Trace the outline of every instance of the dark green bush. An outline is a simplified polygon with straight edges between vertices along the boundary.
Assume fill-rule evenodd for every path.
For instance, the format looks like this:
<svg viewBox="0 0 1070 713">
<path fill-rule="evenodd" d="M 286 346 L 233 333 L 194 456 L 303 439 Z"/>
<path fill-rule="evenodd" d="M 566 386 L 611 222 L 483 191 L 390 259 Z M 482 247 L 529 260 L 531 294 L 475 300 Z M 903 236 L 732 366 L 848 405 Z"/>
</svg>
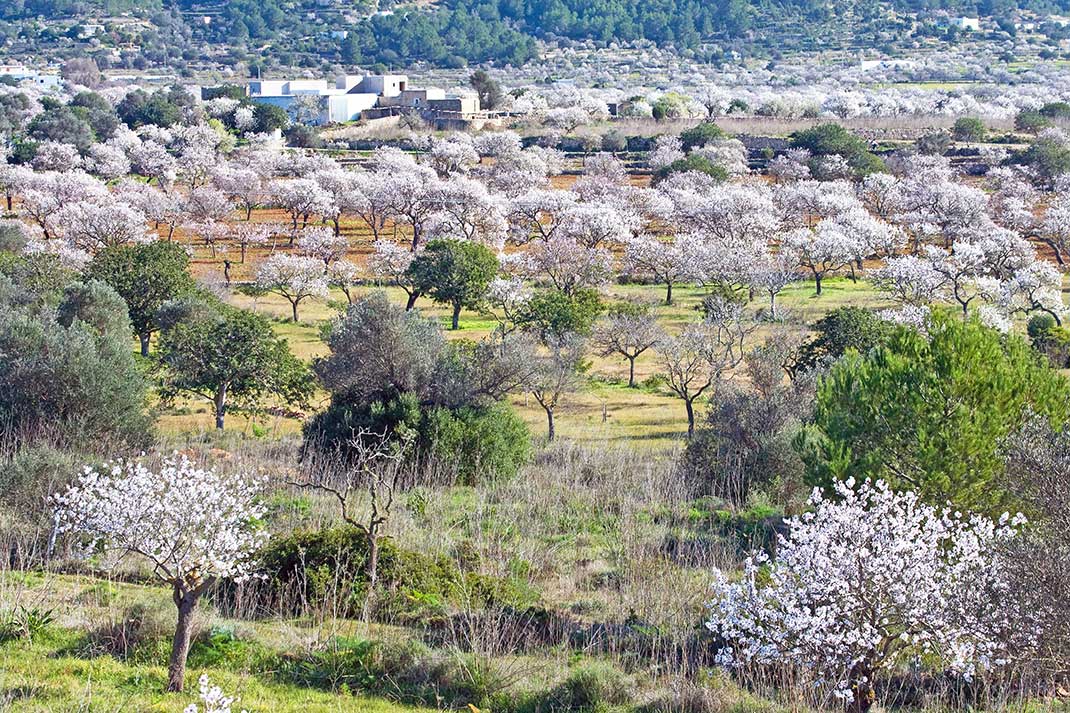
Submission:
<svg viewBox="0 0 1070 713">
<path fill-rule="evenodd" d="M 1055 368 L 1062 369 L 1070 365 L 1070 330 L 1056 324 L 1055 319 L 1050 315 L 1041 313 L 1033 316 L 1028 323 L 1027 332 L 1033 348 L 1047 357 L 1050 364 Z"/>
<path fill-rule="evenodd" d="M 259 553 L 259 570 L 271 574 L 255 591 L 265 609 L 300 613 L 308 603 L 330 602 L 347 616 L 360 612 L 368 588 L 364 570 L 368 549 L 365 534 L 355 527 L 340 527 L 311 532 L 300 532 L 275 539 Z M 399 547 L 395 542 L 386 539 L 381 541 L 378 565 L 378 595 L 375 599 L 375 615 L 382 620 L 431 623 L 444 619 L 452 602 L 469 607 L 529 607 L 537 601 L 537 596 L 517 578 L 498 578 L 473 572 L 462 572 L 450 558 L 432 557 Z"/>
<path fill-rule="evenodd" d="M 703 155 L 693 153 L 684 158 L 676 161 L 658 170 L 653 179 L 653 183 L 659 183 L 675 173 L 696 172 L 707 175 L 718 181 L 725 181 L 728 177 L 727 171 L 722 167 Z"/>
<path fill-rule="evenodd" d="M 344 443 L 354 433 L 392 434 L 408 433 L 415 436 L 415 457 L 435 471 L 437 477 L 467 485 L 512 478 L 530 457 L 531 449 L 527 426 L 507 403 L 465 406 L 454 410 L 443 407 L 421 407 L 414 394 L 402 394 L 395 398 L 363 405 L 335 404 L 314 417 L 305 428 L 306 440 L 328 443 Z"/>
<path fill-rule="evenodd" d="M 885 171 L 886 167 L 880 158 L 871 153 L 865 140 L 838 124 L 826 123 L 796 132 L 791 137 L 791 145 L 796 148 L 805 148 L 815 156 L 839 155 L 845 159 L 857 175 L 862 176 L 872 173 Z"/>
<path fill-rule="evenodd" d="M 427 450 L 441 466 L 454 468 L 457 482 L 469 485 L 491 480 L 512 478 L 531 455 L 530 437 L 526 425 L 508 404 L 498 403 L 486 408 L 467 407 L 453 411 L 443 408 L 436 408 L 426 413 L 421 426 L 421 440 L 425 442 Z"/>
<path fill-rule="evenodd" d="M 684 149 L 689 150 L 696 147 L 700 147 L 711 142 L 727 138 L 728 134 L 722 129 L 712 122 L 704 122 L 681 132 L 680 137 Z"/>
</svg>

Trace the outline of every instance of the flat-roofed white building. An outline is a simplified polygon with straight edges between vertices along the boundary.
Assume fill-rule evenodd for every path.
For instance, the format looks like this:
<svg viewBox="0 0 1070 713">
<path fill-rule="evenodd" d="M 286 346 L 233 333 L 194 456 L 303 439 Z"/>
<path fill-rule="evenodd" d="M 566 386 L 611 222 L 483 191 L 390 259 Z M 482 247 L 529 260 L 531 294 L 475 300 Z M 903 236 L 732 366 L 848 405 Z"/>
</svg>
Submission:
<svg viewBox="0 0 1070 713">
<path fill-rule="evenodd" d="M 315 124 L 342 123 L 360 119 L 364 112 L 375 109 L 374 116 L 380 116 L 383 112 L 414 111 L 447 111 L 451 113 L 479 112 L 478 100 L 467 97 L 455 97 L 438 88 L 410 88 L 407 75 L 341 75 L 332 84 L 326 80 L 306 79 L 284 80 L 253 80 L 248 83 L 247 91 L 252 101 L 275 105 L 290 110 L 296 102 L 309 103 L 308 97 L 316 97 L 320 111 Z"/>
</svg>

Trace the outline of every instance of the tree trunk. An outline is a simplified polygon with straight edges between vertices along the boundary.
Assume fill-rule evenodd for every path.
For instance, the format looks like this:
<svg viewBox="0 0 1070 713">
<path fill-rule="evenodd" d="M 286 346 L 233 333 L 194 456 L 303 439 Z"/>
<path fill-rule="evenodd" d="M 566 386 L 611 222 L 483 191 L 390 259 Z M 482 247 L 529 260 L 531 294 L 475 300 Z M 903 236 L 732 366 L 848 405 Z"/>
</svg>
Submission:
<svg viewBox="0 0 1070 713">
<path fill-rule="evenodd" d="M 220 386 L 215 395 L 214 401 L 215 413 L 215 427 L 219 430 L 223 430 L 225 417 L 226 407 L 227 385 L 225 384 Z"/>
<path fill-rule="evenodd" d="M 816 294 L 821 296 L 822 292 L 822 275 L 815 272 Z"/>
<path fill-rule="evenodd" d="M 452 323 L 451 330 L 459 330 L 459 318 L 461 310 L 461 305 L 458 303 L 453 305 Z"/>
<path fill-rule="evenodd" d="M 178 616 L 168 668 L 168 682 L 166 690 L 170 692 L 179 692 L 183 690 L 186 662 L 190 646 L 193 619 L 193 615 L 198 595 L 188 592 L 182 592 L 177 585 L 173 593 L 173 599 L 178 610 Z"/>
<path fill-rule="evenodd" d="M 291 301 L 292 313 L 292 319 L 295 324 L 299 321 L 298 314 L 298 301 L 294 300 L 295 301 Z"/>
<path fill-rule="evenodd" d="M 554 441 L 556 434 L 553 408 L 544 407 L 547 416 L 548 434 L 548 442 Z"/>
<path fill-rule="evenodd" d="M 151 333 L 143 333 L 138 335 L 140 343 L 140 352 L 142 357 L 148 357 L 150 345 Z"/>
<path fill-rule="evenodd" d="M 695 419 L 693 401 L 692 399 L 685 399 L 685 404 L 688 420 L 688 438 L 693 437 L 695 426 Z"/>
<path fill-rule="evenodd" d="M 875 692 L 872 685 L 873 672 L 863 662 L 854 666 L 849 674 L 849 681 L 853 695 L 853 699 L 847 706 L 848 713 L 868 713 L 875 700 Z"/>
<path fill-rule="evenodd" d="M 368 586 L 363 607 L 362 618 L 366 623 L 369 619 L 370 613 L 375 594 L 377 583 L 377 569 L 380 549 L 377 525 L 372 525 L 367 529 L 368 559 L 366 567 L 366 575 L 368 579 Z"/>
<path fill-rule="evenodd" d="M 416 292 L 411 292 L 413 293 L 409 293 L 405 309 L 407 311 L 411 311 L 415 306 L 415 304 L 420 294 Z"/>
<path fill-rule="evenodd" d="M 771 291 L 770 296 L 770 318 L 775 320 L 777 315 L 776 312 L 776 293 Z"/>
<path fill-rule="evenodd" d="M 635 356 L 629 356 L 629 379 L 628 386 L 631 388 L 635 388 Z"/>
<path fill-rule="evenodd" d="M 667 282 L 666 294 L 665 303 L 667 305 L 672 305 L 672 294 L 673 286 L 672 282 Z"/>
<path fill-rule="evenodd" d="M 7 211 L 9 213 L 13 211 L 13 196 L 9 195 L 6 197 Z"/>
<path fill-rule="evenodd" d="M 1046 239 L 1041 238 L 1041 242 L 1048 245 L 1052 250 L 1056 259 L 1057 263 L 1061 266 L 1065 264 L 1061 249 L 1054 240 Z"/>
</svg>

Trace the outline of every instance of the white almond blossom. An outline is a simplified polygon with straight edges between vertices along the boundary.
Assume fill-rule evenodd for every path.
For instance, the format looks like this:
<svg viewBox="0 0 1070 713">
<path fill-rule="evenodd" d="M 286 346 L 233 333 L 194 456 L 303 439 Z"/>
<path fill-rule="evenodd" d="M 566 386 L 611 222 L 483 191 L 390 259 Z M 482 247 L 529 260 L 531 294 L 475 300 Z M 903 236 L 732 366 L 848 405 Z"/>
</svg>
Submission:
<svg viewBox="0 0 1070 713">
<path fill-rule="evenodd" d="M 857 484 L 851 479 L 838 483 L 829 498 L 815 491 L 810 501 L 812 511 L 787 520 L 788 534 L 778 537 L 775 560 L 760 552 L 746 559 L 741 581 L 717 569 L 708 627 L 726 642 L 718 657 L 723 665 L 791 665 L 814 685 L 836 697 L 855 702 L 855 709 L 865 711 L 874 700 L 873 678 L 889 666 L 923 655 L 966 677 L 1006 664 L 1012 624 L 1000 600 L 1006 586 L 997 547 L 1013 537 L 1024 517 L 1004 515 L 999 521 L 925 504 L 915 492 L 894 493 L 882 482 Z M 1035 631 L 1015 634 L 1017 645 L 1033 639 Z"/>
<path fill-rule="evenodd" d="M 88 465 L 75 483 L 53 498 L 56 508 L 57 532 L 82 538 L 77 549 L 88 556 L 99 552 L 108 563 L 127 556 L 141 557 L 151 565 L 153 576 L 170 586 L 179 614 L 169 667 L 168 690 L 181 691 L 192 626 L 192 616 L 198 599 L 216 579 L 245 580 L 254 574 L 252 555 L 267 540 L 267 533 L 253 524 L 265 513 L 258 499 L 263 482 L 245 475 L 224 475 L 195 465 L 186 457 L 177 455 L 163 460 L 155 470 L 142 461 L 113 462 L 98 469 Z"/>
</svg>

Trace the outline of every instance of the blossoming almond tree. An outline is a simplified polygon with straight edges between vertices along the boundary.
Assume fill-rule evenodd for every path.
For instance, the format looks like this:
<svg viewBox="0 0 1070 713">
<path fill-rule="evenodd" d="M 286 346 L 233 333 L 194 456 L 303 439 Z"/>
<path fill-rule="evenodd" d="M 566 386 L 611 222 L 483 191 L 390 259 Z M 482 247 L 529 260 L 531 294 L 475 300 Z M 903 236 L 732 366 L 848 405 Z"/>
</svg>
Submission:
<svg viewBox="0 0 1070 713">
<path fill-rule="evenodd" d="M 270 257 L 261 264 L 256 274 L 256 284 L 262 290 L 280 295 L 291 304 L 293 322 L 299 322 L 298 309 L 300 302 L 308 298 L 317 298 L 326 299 L 328 295 L 328 282 L 324 272 L 323 263 L 317 258 L 279 253 Z"/>
<path fill-rule="evenodd" d="M 116 462 L 99 469 L 87 466 L 78 481 L 65 492 L 53 497 L 57 508 L 58 532 L 84 536 L 84 553 L 102 552 L 109 560 L 129 555 L 141 556 L 153 566 L 153 575 L 171 588 L 178 615 L 168 669 L 167 691 L 181 691 L 190 642 L 194 609 L 200 597 L 215 580 L 225 578 L 241 581 L 250 576 L 251 554 L 266 541 L 267 534 L 252 525 L 264 512 L 256 500 L 262 483 L 252 478 L 223 475 L 194 465 L 185 456 L 165 459 L 155 471 L 141 461 Z"/>
<path fill-rule="evenodd" d="M 915 492 L 893 492 L 882 481 L 857 484 L 851 479 L 837 483 L 832 498 L 815 491 L 810 501 L 812 511 L 788 520 L 789 535 L 778 537 L 775 561 L 760 552 L 746 560 L 742 580 L 730 581 L 725 573 L 717 570 L 707 626 L 727 643 L 718 656 L 723 665 L 789 666 L 804 673 L 811 682 L 850 704 L 853 711 L 867 711 L 874 701 L 874 676 L 893 665 L 921 654 L 966 677 L 1005 663 L 1009 652 L 1003 648 L 1013 626 L 997 595 L 1004 583 L 997 547 L 1011 538 L 1023 518 L 1005 515 L 998 521 L 923 504 Z"/>
</svg>

